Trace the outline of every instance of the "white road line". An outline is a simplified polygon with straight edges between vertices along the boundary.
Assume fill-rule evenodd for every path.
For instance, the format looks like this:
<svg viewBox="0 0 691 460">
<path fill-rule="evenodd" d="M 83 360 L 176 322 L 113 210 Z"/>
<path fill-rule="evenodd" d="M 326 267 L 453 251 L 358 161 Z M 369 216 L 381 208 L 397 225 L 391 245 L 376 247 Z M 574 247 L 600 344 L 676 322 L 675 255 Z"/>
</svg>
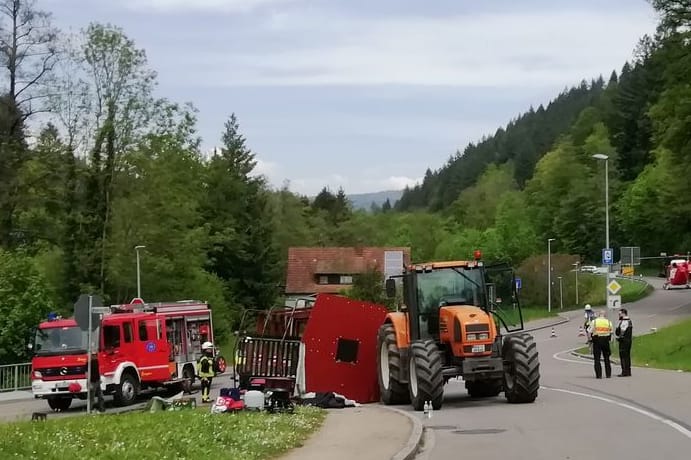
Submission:
<svg viewBox="0 0 691 460">
<path fill-rule="evenodd" d="M 691 431 L 671 420 L 635 406 L 628 404 L 604 397 L 564 389 L 541 386 L 541 389 L 549 390 L 598 400 L 624 408 L 631 410 L 659 422 L 669 426 L 687 437 L 691 439 Z"/>
<path fill-rule="evenodd" d="M 564 358 L 559 356 L 560 354 L 569 353 L 576 350 L 577 349 L 571 349 L 573 350 L 568 350 L 555 353 L 552 357 L 557 360 L 561 361 L 566 362 L 581 364 L 592 365 L 592 361 L 586 360 L 582 358 L 578 359 L 572 359 Z"/>
</svg>

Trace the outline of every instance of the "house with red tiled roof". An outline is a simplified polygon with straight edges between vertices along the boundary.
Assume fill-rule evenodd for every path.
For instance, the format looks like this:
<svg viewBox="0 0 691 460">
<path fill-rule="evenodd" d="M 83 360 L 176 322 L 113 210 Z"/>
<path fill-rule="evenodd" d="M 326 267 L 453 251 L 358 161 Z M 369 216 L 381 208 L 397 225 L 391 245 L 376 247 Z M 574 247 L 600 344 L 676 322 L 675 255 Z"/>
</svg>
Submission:
<svg viewBox="0 0 691 460">
<path fill-rule="evenodd" d="M 288 252 L 287 275 L 285 293 L 290 296 L 323 293 L 336 294 L 352 285 L 354 276 L 375 268 L 387 276 L 402 273 L 403 267 L 411 262 L 411 251 L 409 247 L 291 247 Z"/>
</svg>

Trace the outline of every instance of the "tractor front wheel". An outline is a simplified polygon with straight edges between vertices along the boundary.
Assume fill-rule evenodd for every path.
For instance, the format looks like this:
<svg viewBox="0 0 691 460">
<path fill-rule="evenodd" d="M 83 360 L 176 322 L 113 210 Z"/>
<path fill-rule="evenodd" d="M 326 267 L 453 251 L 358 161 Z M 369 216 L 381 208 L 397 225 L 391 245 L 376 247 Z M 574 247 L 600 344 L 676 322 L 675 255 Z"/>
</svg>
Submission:
<svg viewBox="0 0 691 460">
<path fill-rule="evenodd" d="M 531 335 L 524 333 L 508 336 L 505 340 L 503 346 L 504 374 L 504 390 L 507 401 L 511 403 L 532 403 L 538 396 L 540 372 L 537 347 Z"/>
<path fill-rule="evenodd" d="M 401 351 L 397 345 L 394 328 L 392 324 L 385 324 L 380 327 L 378 334 L 378 352 L 377 356 L 378 364 L 378 376 L 381 400 L 385 404 L 389 405 L 396 404 L 405 404 L 409 402 L 409 396 L 404 377 L 403 361 Z"/>
<path fill-rule="evenodd" d="M 431 340 L 414 341 L 410 348 L 409 371 L 409 387 L 411 403 L 416 411 L 422 411 L 427 401 L 431 401 L 433 409 L 437 410 L 441 408 L 443 400 L 444 381 L 442 371 L 442 356 L 435 342 Z"/>
</svg>

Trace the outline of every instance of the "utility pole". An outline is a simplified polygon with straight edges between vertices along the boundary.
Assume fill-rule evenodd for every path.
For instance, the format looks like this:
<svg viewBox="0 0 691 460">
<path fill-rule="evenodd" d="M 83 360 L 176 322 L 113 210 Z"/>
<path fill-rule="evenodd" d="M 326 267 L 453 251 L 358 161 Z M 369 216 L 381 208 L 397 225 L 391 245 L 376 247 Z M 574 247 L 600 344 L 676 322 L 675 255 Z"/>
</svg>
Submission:
<svg viewBox="0 0 691 460">
<path fill-rule="evenodd" d="M 578 275 L 580 262 L 577 262 L 573 264 L 576 268 L 575 269 L 575 282 L 576 302 L 576 306 L 580 305 L 579 304 L 579 290 Z"/>
<path fill-rule="evenodd" d="M 551 312 L 551 306 L 552 292 L 551 288 L 552 284 L 551 279 L 551 242 L 556 240 L 553 238 L 549 238 L 548 241 L 548 312 Z"/>
<path fill-rule="evenodd" d="M 141 298 L 141 288 L 140 267 L 140 260 L 139 249 L 143 249 L 147 246 L 139 245 L 135 247 L 136 254 L 137 276 L 137 298 Z"/>
<path fill-rule="evenodd" d="M 560 295 L 560 309 L 563 310 L 563 291 L 562 276 L 559 276 L 558 279 L 559 279 Z"/>
</svg>

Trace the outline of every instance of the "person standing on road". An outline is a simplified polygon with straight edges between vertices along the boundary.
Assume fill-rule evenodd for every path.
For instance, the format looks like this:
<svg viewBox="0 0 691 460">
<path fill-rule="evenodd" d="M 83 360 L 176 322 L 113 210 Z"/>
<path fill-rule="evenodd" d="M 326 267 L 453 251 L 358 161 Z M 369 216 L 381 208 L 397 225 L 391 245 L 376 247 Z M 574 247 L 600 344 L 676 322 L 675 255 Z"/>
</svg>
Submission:
<svg viewBox="0 0 691 460">
<path fill-rule="evenodd" d="M 604 361 L 605 373 L 606 378 L 611 378 L 611 364 L 610 359 L 611 351 L 610 344 L 612 337 L 613 328 L 611 323 L 605 316 L 605 311 L 598 311 L 598 317 L 591 322 L 589 327 L 593 346 L 594 368 L 597 380 L 602 378 L 602 366 L 600 361 L 601 355 Z"/>
<path fill-rule="evenodd" d="M 202 344 L 202 355 L 197 364 L 197 373 L 201 382 L 202 394 L 202 403 L 210 403 L 210 396 L 209 396 L 212 379 L 215 375 L 213 359 L 212 353 L 213 349 L 213 344 L 207 341 Z"/>
<path fill-rule="evenodd" d="M 104 402 L 104 398 L 103 393 L 101 387 L 101 379 L 98 360 L 97 355 L 93 354 L 89 364 L 90 366 L 90 394 L 91 406 L 94 407 L 94 397 L 96 397 L 98 401 L 98 411 L 102 413 L 105 412 Z"/>
<path fill-rule="evenodd" d="M 628 312 L 626 308 L 621 308 L 619 312 L 619 323 L 615 331 L 616 336 L 619 344 L 619 353 L 621 369 L 621 374 L 617 375 L 620 377 L 626 377 L 631 376 L 631 359 L 632 335 L 633 326 L 632 322 L 628 316 Z"/>
</svg>

